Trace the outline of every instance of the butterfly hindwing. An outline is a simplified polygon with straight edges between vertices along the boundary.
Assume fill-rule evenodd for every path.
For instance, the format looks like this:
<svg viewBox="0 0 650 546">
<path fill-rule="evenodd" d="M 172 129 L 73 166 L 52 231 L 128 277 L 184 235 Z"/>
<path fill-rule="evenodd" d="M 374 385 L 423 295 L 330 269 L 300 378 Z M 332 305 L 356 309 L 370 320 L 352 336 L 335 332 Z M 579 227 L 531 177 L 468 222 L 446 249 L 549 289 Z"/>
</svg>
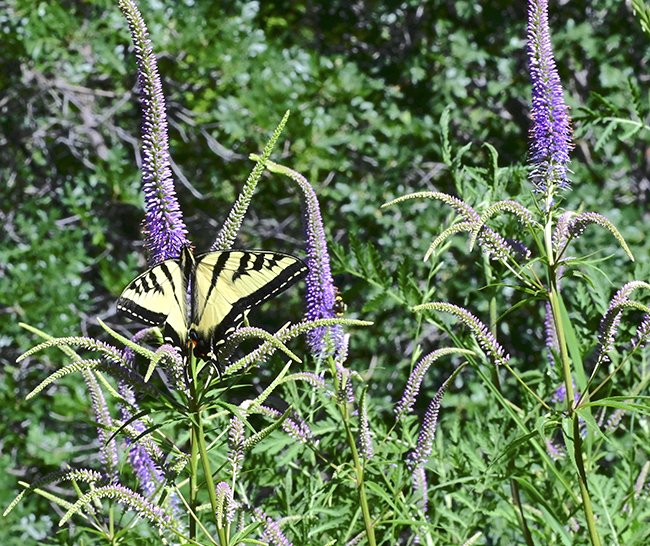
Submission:
<svg viewBox="0 0 650 546">
<path fill-rule="evenodd" d="M 196 260 L 195 282 L 191 318 L 191 329 L 195 331 L 203 347 L 207 346 L 212 350 L 213 346 L 223 341 L 243 320 L 245 312 L 285 290 L 305 275 L 308 267 L 300 260 L 290 255 L 273 252 L 241 250 L 232 251 L 212 252 L 198 256 Z"/>
<path fill-rule="evenodd" d="M 146 324 L 156 326 L 164 326 L 165 336 L 169 338 L 180 347 L 184 347 L 187 337 L 187 308 L 186 297 L 187 283 L 179 260 L 166 260 L 141 274 L 126 287 L 117 302 L 117 309 Z"/>
</svg>

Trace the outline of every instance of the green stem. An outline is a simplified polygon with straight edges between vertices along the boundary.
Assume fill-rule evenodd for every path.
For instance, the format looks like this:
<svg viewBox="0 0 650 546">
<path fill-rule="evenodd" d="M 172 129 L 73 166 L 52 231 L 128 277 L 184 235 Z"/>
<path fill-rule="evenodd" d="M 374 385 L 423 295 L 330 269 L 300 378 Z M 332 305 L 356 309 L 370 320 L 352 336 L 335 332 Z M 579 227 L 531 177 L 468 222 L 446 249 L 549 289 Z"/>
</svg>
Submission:
<svg viewBox="0 0 650 546">
<path fill-rule="evenodd" d="M 591 542 L 593 546 L 600 546 L 601 544 L 597 529 L 589 492 L 587 486 L 587 482 L 582 453 L 582 439 L 580 434 L 579 415 L 574 411 L 573 418 L 574 454 L 577 468 L 581 495 L 583 502 L 583 507 Z"/>
<path fill-rule="evenodd" d="M 195 540 L 196 538 L 196 523 L 198 499 L 198 458 L 199 454 L 197 438 L 197 431 L 193 422 L 191 430 L 190 441 L 191 449 L 189 467 L 190 465 L 190 482 L 189 503 L 190 507 L 189 530 L 190 539 Z"/>
<path fill-rule="evenodd" d="M 549 292 L 549 297 L 560 353 L 564 383 L 565 382 L 567 410 L 571 415 L 574 410 L 574 393 L 572 376 L 571 371 L 571 363 L 568 351 L 566 338 L 561 319 L 561 311 L 558 292 L 554 281 Z"/>
<path fill-rule="evenodd" d="M 201 419 L 201 412 L 199 408 L 195 415 L 195 419 L 197 423 L 197 435 L 199 447 L 199 451 L 205 477 L 213 515 L 217 524 L 217 529 L 221 546 L 227 546 L 228 542 L 227 537 L 223 528 L 220 524 L 219 517 L 217 513 L 217 501 L 216 490 L 209 461 L 203 426 Z"/>
<path fill-rule="evenodd" d="M 572 417 L 573 425 L 573 440 L 574 456 L 578 472 L 578 479 L 583 508 L 592 546 L 600 546 L 601 544 L 597 529 L 588 487 L 583 457 L 582 441 L 579 428 L 579 417 L 574 407 L 574 399 L 573 378 L 571 372 L 571 360 L 569 355 L 566 336 L 563 326 L 559 291 L 557 285 L 557 277 L 553 254 L 551 231 L 551 220 L 546 222 L 545 237 L 549 261 L 549 270 L 550 286 L 549 297 L 560 353 L 562 369 L 566 392 L 567 413 Z"/>
<path fill-rule="evenodd" d="M 115 544 L 115 538 L 114 517 L 114 512 L 112 504 L 109 510 L 109 534 L 110 536 L 111 544 Z"/>
<path fill-rule="evenodd" d="M 374 532 L 374 528 L 365 491 L 364 482 L 364 468 L 358 453 L 355 440 L 348 423 L 348 411 L 345 401 L 339 404 L 342 416 L 343 416 L 347 439 L 351 449 L 355 468 L 357 487 L 369 546 L 376 546 L 376 541 Z"/>
<path fill-rule="evenodd" d="M 356 476 L 356 482 L 368 543 L 369 546 L 376 546 L 376 541 L 373 522 L 371 517 L 367 498 L 364 485 L 364 468 L 356 446 L 356 442 L 349 425 L 349 413 L 346 400 L 343 398 L 338 401 L 337 405 L 345 427 L 347 440 L 351 450 L 353 458 Z M 344 390 L 344 386 L 338 383 L 334 360 L 330 359 L 331 372 L 334 379 L 336 389 L 339 393 Z"/>
</svg>

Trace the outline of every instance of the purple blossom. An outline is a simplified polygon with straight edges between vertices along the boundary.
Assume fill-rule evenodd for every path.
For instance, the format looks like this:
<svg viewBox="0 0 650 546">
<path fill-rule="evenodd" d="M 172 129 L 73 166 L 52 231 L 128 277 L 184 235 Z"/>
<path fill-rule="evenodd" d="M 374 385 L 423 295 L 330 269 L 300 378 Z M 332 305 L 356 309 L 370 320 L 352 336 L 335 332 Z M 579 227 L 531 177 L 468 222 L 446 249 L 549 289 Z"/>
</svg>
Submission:
<svg viewBox="0 0 650 546">
<path fill-rule="evenodd" d="M 326 237 L 317 196 L 313 188 L 304 176 L 294 170 L 281 166 L 281 171 L 295 181 L 303 192 L 304 202 L 304 225 L 306 236 L 306 244 L 308 273 L 306 279 L 307 290 L 306 299 L 307 307 L 305 316 L 307 320 L 327 319 L 336 317 L 336 299 L 337 291 L 332 277 Z M 315 328 L 308 333 L 307 339 L 313 354 L 321 359 L 330 356 L 337 357 L 342 350 L 344 334 L 341 325 Z"/>
<path fill-rule="evenodd" d="M 227 523 L 232 524 L 235 518 L 235 504 L 233 496 L 233 492 L 229 484 L 222 481 L 216 485 L 217 508 L 218 522 L 219 529 L 223 527 L 223 513 L 225 512 Z"/>
<path fill-rule="evenodd" d="M 650 337 L 650 315 L 645 314 L 641 322 L 637 328 L 635 336 L 632 341 L 632 346 L 635 347 L 637 346 L 642 347 L 646 345 Z"/>
<path fill-rule="evenodd" d="M 422 512 L 426 514 L 428 507 L 428 486 L 425 469 L 423 465 L 419 465 L 413 471 L 413 491 L 418 497 L 418 504 Z"/>
<path fill-rule="evenodd" d="M 559 349 L 557 336 L 551 304 L 547 301 L 545 305 L 545 318 L 544 322 L 545 336 L 545 344 L 547 351 L 548 363 L 552 368 L 555 364 L 555 359 L 554 355 Z"/>
<path fill-rule="evenodd" d="M 516 247 L 494 230 L 487 226 L 482 226 L 478 238 L 479 244 L 483 250 L 491 259 L 503 261 L 509 256 L 513 254 L 523 254 L 524 256 L 531 252 L 520 242 L 516 241 Z"/>
<path fill-rule="evenodd" d="M 312 372 L 298 372 L 291 375 L 294 380 L 302 380 L 315 387 L 322 390 L 326 390 L 327 386 L 325 381 L 321 374 L 319 375 Z"/>
<path fill-rule="evenodd" d="M 625 414 L 625 410 L 621 409 L 616 409 L 608 419 L 605 428 L 607 432 L 612 432 L 618 428 Z"/>
<path fill-rule="evenodd" d="M 552 196 L 556 189 L 566 190 L 570 187 L 567 177 L 567 167 L 572 146 L 572 134 L 570 119 L 553 53 L 548 22 L 548 0 L 528 0 L 528 56 L 532 90 L 532 118 L 530 154 L 534 167 L 531 173 L 531 178 L 536 191 L 546 193 L 548 197 L 548 204 L 552 204 Z"/>
<path fill-rule="evenodd" d="M 229 448 L 228 459 L 233 469 L 233 473 L 236 474 L 241 470 L 244 457 L 244 451 L 243 447 L 244 441 L 244 424 L 242 420 L 235 416 L 233 416 L 230 421 L 229 428 Z"/>
<path fill-rule="evenodd" d="M 565 457 L 565 452 L 563 447 L 557 445 L 550 439 L 546 439 L 545 443 L 547 452 L 550 457 L 555 461 L 559 460 Z"/>
<path fill-rule="evenodd" d="M 361 396 L 359 406 L 359 426 L 360 430 L 359 439 L 359 447 L 364 459 L 367 461 L 371 459 L 374 454 L 374 450 L 371 431 L 370 429 L 366 401 L 366 391 L 364 390 Z"/>
<path fill-rule="evenodd" d="M 182 247 L 188 244 L 186 228 L 174 188 L 171 173 L 165 104 L 157 63 L 144 21 L 135 3 L 131 0 L 119 0 L 119 6 L 128 22 L 135 51 L 143 114 L 142 177 L 146 214 L 143 225 L 145 244 L 149 252 L 149 264 L 154 265 L 164 260 L 178 257 Z"/>
<path fill-rule="evenodd" d="M 85 371 L 83 374 L 84 379 L 89 390 L 96 421 L 99 425 L 98 430 L 98 439 L 100 447 L 100 460 L 109 475 L 116 479 L 119 460 L 117 445 L 115 438 L 109 439 L 109 430 L 113 427 L 113 422 L 103 393 L 95 377 L 92 372 Z"/>
<path fill-rule="evenodd" d="M 409 377 L 402 397 L 396 405 L 395 409 L 396 417 L 398 420 L 405 414 L 411 411 L 425 375 L 432 364 L 443 356 L 456 353 L 467 354 L 474 354 L 470 351 L 456 348 L 444 348 L 433 351 L 422 358 L 413 369 Z"/>
<path fill-rule="evenodd" d="M 630 281 L 623 286 L 613 297 L 599 325 L 598 340 L 599 343 L 597 351 L 599 363 L 607 362 L 609 358 L 606 354 L 614 348 L 615 339 L 623 312 L 624 306 L 629 300 L 629 296 L 631 292 L 639 288 L 650 288 L 650 285 L 642 281 Z"/>
<path fill-rule="evenodd" d="M 552 241 L 554 249 L 558 254 L 562 252 L 568 241 L 569 235 L 569 227 L 574 214 L 569 211 L 562 213 L 558 218 L 552 234 Z"/>
<path fill-rule="evenodd" d="M 314 436 L 312 431 L 304 420 L 293 410 L 292 410 L 289 417 L 284 420 L 282 424 L 282 429 L 290 436 L 299 442 L 305 444 L 309 443 Z M 282 413 L 276 409 L 263 405 L 259 405 L 257 408 L 260 413 L 277 420 L 282 417 Z"/>
<path fill-rule="evenodd" d="M 337 394 L 339 400 L 344 401 L 350 404 L 354 404 L 355 400 L 354 391 L 352 385 L 351 374 L 349 369 L 347 369 L 341 361 L 337 359 L 335 362 L 337 381 L 339 388 Z"/>
<path fill-rule="evenodd" d="M 564 384 L 559 385 L 551 398 L 551 401 L 556 404 L 563 404 L 566 400 L 566 385 Z M 576 390 L 574 381 L 573 383 L 572 381 L 574 393 L 574 404 L 576 404 L 580 398 L 580 392 Z"/>
<path fill-rule="evenodd" d="M 129 462 L 137 478 L 141 491 L 145 497 L 151 498 L 164 482 L 164 477 L 161 469 L 157 466 L 148 452 L 140 443 L 133 442 L 127 438 L 127 445 L 130 446 L 128 457 Z M 123 404 L 121 408 L 121 417 L 124 422 L 128 422 L 132 419 L 133 411 L 137 411 L 137 404 L 133 390 L 122 382 L 119 386 L 120 393 L 129 405 L 129 409 Z M 141 420 L 137 419 L 130 422 L 130 425 L 138 435 L 142 433 L 146 430 L 145 424 Z"/>
<path fill-rule="evenodd" d="M 126 505 L 137 513 L 142 517 L 157 524 L 162 529 L 171 526 L 172 522 L 172 518 L 159 507 L 137 493 L 122 485 L 118 484 L 111 484 L 94 489 L 92 493 L 96 498 L 107 498 L 116 500 Z M 81 503 L 84 499 L 83 497 L 76 502 Z M 61 523 L 65 521 L 65 516 L 61 519 Z"/>
<path fill-rule="evenodd" d="M 481 348 L 490 358 L 495 365 L 504 365 L 508 363 L 510 357 L 486 325 L 468 310 L 459 306 L 445 302 L 432 302 L 418 305 L 413 308 L 414 311 L 436 310 L 448 313 L 456 317 L 467 326 L 470 328 L 476 340 Z"/>
<path fill-rule="evenodd" d="M 269 546 L 292 546 L 292 544 L 283 533 L 278 523 L 259 509 L 254 509 L 254 519 L 262 524 L 263 528 L 262 539 L 268 542 Z"/>
<path fill-rule="evenodd" d="M 412 469 L 416 469 L 419 466 L 423 466 L 427 463 L 432 452 L 440 406 L 449 381 L 448 378 L 438 390 L 436 394 L 430 403 L 425 413 L 415 449 L 409 456 L 408 461 Z"/>
</svg>

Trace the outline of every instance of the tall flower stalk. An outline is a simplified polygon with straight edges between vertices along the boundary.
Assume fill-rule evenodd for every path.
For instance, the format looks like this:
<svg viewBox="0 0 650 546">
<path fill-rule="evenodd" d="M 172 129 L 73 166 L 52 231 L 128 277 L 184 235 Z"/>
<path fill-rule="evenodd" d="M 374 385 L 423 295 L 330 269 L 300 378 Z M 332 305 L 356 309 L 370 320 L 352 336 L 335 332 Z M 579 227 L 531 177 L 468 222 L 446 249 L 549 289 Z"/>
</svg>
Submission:
<svg viewBox="0 0 650 546">
<path fill-rule="evenodd" d="M 562 318 L 564 306 L 559 290 L 559 282 L 562 265 L 555 251 L 551 210 L 554 204 L 554 196 L 558 191 L 569 189 L 567 167 L 572 146 L 570 120 L 552 49 L 548 19 L 548 0 L 528 0 L 528 55 L 533 97 L 531 114 L 533 119 L 530 148 L 533 167 L 531 177 L 535 190 L 543 194 L 546 214 L 544 233 L 546 252 L 548 257 L 549 301 L 566 392 L 567 410 L 572 420 L 573 437 L 572 442 L 583 509 L 591 541 L 594 546 L 601 546 L 587 483 L 579 419 L 574 403 L 573 371 L 568 346 L 566 325 Z"/>
</svg>

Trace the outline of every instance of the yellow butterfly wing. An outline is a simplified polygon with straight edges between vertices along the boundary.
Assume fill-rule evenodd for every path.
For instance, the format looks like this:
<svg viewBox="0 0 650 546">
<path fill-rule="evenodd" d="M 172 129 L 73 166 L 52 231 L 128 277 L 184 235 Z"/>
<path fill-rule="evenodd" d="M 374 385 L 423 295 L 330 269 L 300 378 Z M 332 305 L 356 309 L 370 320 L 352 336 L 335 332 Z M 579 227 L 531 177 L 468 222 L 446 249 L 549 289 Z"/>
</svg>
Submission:
<svg viewBox="0 0 650 546">
<path fill-rule="evenodd" d="M 214 358 L 214 347 L 224 342 L 228 335 L 240 325 L 247 311 L 280 293 L 302 278 L 307 273 L 307 266 L 299 259 L 291 255 L 274 252 L 250 250 L 231 250 L 220 252 L 212 252 L 198 256 L 195 274 L 190 329 L 195 335 L 196 343 L 195 351 L 198 356 Z"/>
<path fill-rule="evenodd" d="M 135 279 L 125 288 L 117 302 L 117 309 L 134 319 L 149 325 L 164 327 L 165 339 L 182 348 L 187 345 L 187 299 L 186 294 L 187 288 L 184 274 L 179 260 L 166 260 L 144 272 Z"/>
</svg>

